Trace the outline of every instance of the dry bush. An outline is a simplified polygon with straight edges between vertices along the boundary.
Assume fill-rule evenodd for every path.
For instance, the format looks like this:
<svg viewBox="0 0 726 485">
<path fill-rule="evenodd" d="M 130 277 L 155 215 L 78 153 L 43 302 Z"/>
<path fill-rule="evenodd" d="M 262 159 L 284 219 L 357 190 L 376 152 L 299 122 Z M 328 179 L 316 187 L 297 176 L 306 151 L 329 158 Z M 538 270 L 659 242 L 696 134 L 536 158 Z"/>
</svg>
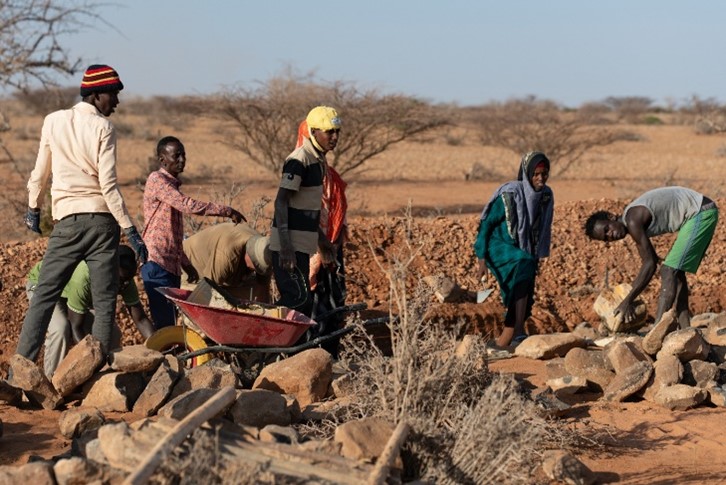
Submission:
<svg viewBox="0 0 726 485">
<path fill-rule="evenodd" d="M 618 130 L 591 122 L 591 116 L 587 113 L 567 113 L 556 103 L 531 96 L 526 98 L 510 100 L 503 103 L 493 103 L 468 111 L 469 120 L 478 128 L 480 141 L 485 145 L 508 148 L 519 155 L 534 150 L 545 152 L 552 161 L 553 175 L 562 176 L 590 149 L 611 144 L 619 140 Z"/>
<path fill-rule="evenodd" d="M 610 107 L 617 116 L 619 120 L 628 123 L 642 123 L 647 113 L 652 109 L 653 101 L 651 98 L 640 96 L 624 96 L 616 97 L 612 96 L 606 98 L 603 102 L 604 105 Z"/>
<path fill-rule="evenodd" d="M 431 300 L 431 290 L 411 273 L 411 268 L 423 247 L 412 245 L 417 230 L 410 216 L 404 218 L 404 223 L 392 226 L 403 242 L 399 247 L 383 254 L 371 248 L 390 283 L 391 323 L 391 356 L 386 356 L 362 330 L 345 341 L 342 363 L 350 368 L 356 401 L 341 414 L 342 421 L 364 417 L 378 417 L 394 422 L 405 420 L 413 427 L 403 451 L 407 478 L 418 478 L 431 483 L 524 483 L 538 464 L 537 454 L 551 431 L 550 425 L 537 415 L 533 404 L 519 390 L 513 379 L 494 377 L 487 369 L 482 342 L 465 355 L 456 356 L 455 351 L 462 328 L 443 328 L 424 319 Z"/>
<path fill-rule="evenodd" d="M 33 114 L 44 116 L 52 112 L 62 109 L 66 109 L 72 106 L 78 100 L 80 95 L 78 87 L 67 87 L 63 88 L 48 86 L 50 87 L 31 90 L 20 90 L 13 93 L 13 97 L 19 101 L 27 111 Z"/>
<path fill-rule="evenodd" d="M 249 483 L 266 484 L 289 484 L 298 482 L 281 477 L 276 477 L 259 465 L 254 465 L 243 460 L 232 460 L 222 458 L 218 429 L 210 429 L 206 426 L 194 431 L 191 436 L 170 455 L 164 460 L 159 469 L 150 479 L 148 483 L 163 485 L 195 485 L 201 483 L 210 485 L 225 484 L 245 484 Z"/>
<path fill-rule="evenodd" d="M 696 133 L 706 135 L 723 133 L 726 132 L 726 106 L 721 105 L 718 101 L 713 98 L 701 99 L 694 95 L 682 109 L 681 112 L 689 115 Z"/>
<path fill-rule="evenodd" d="M 340 140 L 334 152 L 328 155 L 328 162 L 342 174 L 361 167 L 371 158 L 383 152 L 393 145 L 447 123 L 447 109 L 435 108 L 423 101 L 405 95 L 384 95 L 374 89 L 363 91 L 353 84 L 340 81 L 324 84 L 316 82 L 311 75 L 301 77 L 289 72 L 262 83 L 256 88 L 240 87 L 228 90 L 209 106 L 209 114 L 231 123 L 231 130 L 225 142 L 246 155 L 255 163 L 274 173 L 279 173 L 286 157 L 294 148 L 298 125 L 315 105 L 327 105 L 335 107 L 343 121 Z"/>
</svg>

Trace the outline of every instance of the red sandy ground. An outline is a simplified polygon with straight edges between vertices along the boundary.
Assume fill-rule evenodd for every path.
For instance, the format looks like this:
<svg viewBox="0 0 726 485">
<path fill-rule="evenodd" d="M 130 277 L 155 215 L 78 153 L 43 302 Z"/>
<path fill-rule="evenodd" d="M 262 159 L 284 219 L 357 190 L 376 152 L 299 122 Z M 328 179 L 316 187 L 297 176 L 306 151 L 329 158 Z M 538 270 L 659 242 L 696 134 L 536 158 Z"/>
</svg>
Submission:
<svg viewBox="0 0 726 485">
<path fill-rule="evenodd" d="M 579 457 L 597 473 L 602 482 L 645 483 L 726 483 L 726 445 L 722 430 L 726 428 L 726 409 L 703 407 L 683 412 L 672 412 L 645 402 L 613 404 L 596 401 L 594 396 L 584 396 L 564 418 L 568 425 L 588 436 L 598 436 L 604 447 L 583 450 Z M 471 250 L 477 221 L 474 207 L 464 215 L 436 216 L 437 208 L 421 206 L 413 209 L 417 216 L 410 225 L 400 217 L 402 193 L 412 196 L 399 185 L 370 187 L 373 199 L 367 203 L 372 214 L 387 211 L 395 216 L 351 217 L 351 240 L 346 249 L 351 301 L 366 301 L 371 309 L 387 310 L 389 282 L 379 266 L 388 267 L 390 261 L 408 254 L 403 243 L 409 233 L 411 248 L 421 248 L 410 266 L 415 275 L 408 283 L 413 292 L 422 275 L 444 273 L 469 289 L 476 289 L 472 277 L 475 261 Z M 608 278 L 610 284 L 633 280 L 638 268 L 638 254 L 627 240 L 606 245 L 586 240 L 581 229 L 585 216 L 597 208 L 619 210 L 626 200 L 578 200 L 584 197 L 614 197 L 618 195 L 602 183 L 562 185 L 554 189 L 558 196 L 551 258 L 543 265 L 538 281 L 536 306 L 529 327 L 530 333 L 568 330 L 583 321 L 598 322 L 591 305 Z M 27 305 L 23 287 L 26 273 L 42 256 L 46 241 L 41 239 L 27 243 L 0 244 L 0 278 L 5 286 L 0 293 L 0 376 L 4 371 L 15 346 Z M 57 432 L 58 412 L 14 408 L 0 405 L 0 417 L 4 424 L 4 434 L 0 441 L 0 465 L 23 465 L 31 454 L 48 458 L 68 450 L 70 443 Z M 726 232 L 722 219 L 709 252 L 697 275 L 689 278 L 692 289 L 691 306 L 694 313 L 723 311 L 726 301 L 724 281 L 726 273 Z M 472 332 L 492 333 L 500 323 L 503 310 L 496 290 L 485 304 L 462 303 L 434 304 L 429 315 L 434 323 L 444 325 L 465 321 Z M 429 197 L 443 207 L 457 204 L 460 199 L 479 199 L 470 192 L 489 193 L 493 187 L 463 183 L 425 187 Z M 493 370 L 516 373 L 541 389 L 544 385 L 544 362 L 517 358 L 493 363 Z M 141 341 L 125 314 L 121 317 L 125 344 Z M 652 316 L 659 282 L 656 278 L 644 295 Z M 672 238 L 660 237 L 655 248 L 663 256 Z M 726 200 L 718 199 L 719 205 L 726 208 Z"/>
</svg>

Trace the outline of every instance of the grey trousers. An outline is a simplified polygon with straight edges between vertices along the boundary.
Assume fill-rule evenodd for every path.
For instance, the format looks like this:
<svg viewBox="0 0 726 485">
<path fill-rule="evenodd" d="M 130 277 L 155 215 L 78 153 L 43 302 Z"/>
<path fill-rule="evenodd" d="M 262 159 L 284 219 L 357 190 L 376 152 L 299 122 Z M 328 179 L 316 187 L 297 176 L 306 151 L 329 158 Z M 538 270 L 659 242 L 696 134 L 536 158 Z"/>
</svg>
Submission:
<svg viewBox="0 0 726 485">
<path fill-rule="evenodd" d="M 120 228 L 111 214 L 105 213 L 90 213 L 69 216 L 56 223 L 50 237 L 33 298 L 23 324 L 16 353 L 34 361 L 37 357 L 61 294 L 79 261 L 85 260 L 89 268 L 91 283 L 91 291 L 95 312 L 92 334 L 100 341 L 105 351 L 110 350 L 114 323 L 119 282 L 118 249 L 120 238 Z"/>
<path fill-rule="evenodd" d="M 51 318 L 45 339 L 44 346 L 43 369 L 49 380 L 74 343 L 73 340 L 70 320 L 68 316 L 68 307 L 65 299 L 61 298 L 56 304 Z M 84 315 L 84 336 L 91 332 L 95 317 L 93 308 Z M 121 348 L 121 340 L 122 336 L 120 328 L 114 324 L 112 334 L 112 341 L 111 350 Z M 26 294 L 30 302 L 33 298 L 35 287 L 29 280 L 26 285 Z"/>
</svg>

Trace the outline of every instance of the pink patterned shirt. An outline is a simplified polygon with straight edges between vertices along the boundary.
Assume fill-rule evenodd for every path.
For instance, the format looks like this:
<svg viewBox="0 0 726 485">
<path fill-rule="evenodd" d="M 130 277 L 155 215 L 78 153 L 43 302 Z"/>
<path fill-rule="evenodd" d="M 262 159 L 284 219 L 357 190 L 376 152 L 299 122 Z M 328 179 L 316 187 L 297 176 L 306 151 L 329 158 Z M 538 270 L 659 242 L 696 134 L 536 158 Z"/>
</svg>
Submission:
<svg viewBox="0 0 726 485">
<path fill-rule="evenodd" d="M 206 215 L 214 216 L 231 217 L 233 209 L 228 206 L 207 202 L 198 201 L 185 195 L 178 190 L 182 182 L 163 168 L 151 173 L 147 179 L 144 192 L 143 207 L 145 226 L 142 236 L 148 251 L 148 260 L 153 261 L 168 271 L 176 275 L 181 276 L 182 264 L 187 264 L 188 260 L 184 254 L 182 245 L 183 241 L 183 214 Z"/>
</svg>

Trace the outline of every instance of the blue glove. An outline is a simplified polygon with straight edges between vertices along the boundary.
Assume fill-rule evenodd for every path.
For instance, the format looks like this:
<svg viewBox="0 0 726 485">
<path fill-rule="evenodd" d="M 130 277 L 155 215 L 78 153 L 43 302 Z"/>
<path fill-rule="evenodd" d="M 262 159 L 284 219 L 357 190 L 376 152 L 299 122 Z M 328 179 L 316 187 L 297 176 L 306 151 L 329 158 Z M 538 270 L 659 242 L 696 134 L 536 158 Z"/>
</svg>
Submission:
<svg viewBox="0 0 726 485">
<path fill-rule="evenodd" d="M 40 209 L 35 209 L 29 208 L 24 218 L 24 223 L 28 229 L 41 235 L 40 222 Z"/>
<path fill-rule="evenodd" d="M 148 256 L 148 252 L 144 242 L 134 226 L 132 226 L 123 230 L 132 248 L 136 254 L 139 264 L 143 264 L 147 262 Z"/>
</svg>

